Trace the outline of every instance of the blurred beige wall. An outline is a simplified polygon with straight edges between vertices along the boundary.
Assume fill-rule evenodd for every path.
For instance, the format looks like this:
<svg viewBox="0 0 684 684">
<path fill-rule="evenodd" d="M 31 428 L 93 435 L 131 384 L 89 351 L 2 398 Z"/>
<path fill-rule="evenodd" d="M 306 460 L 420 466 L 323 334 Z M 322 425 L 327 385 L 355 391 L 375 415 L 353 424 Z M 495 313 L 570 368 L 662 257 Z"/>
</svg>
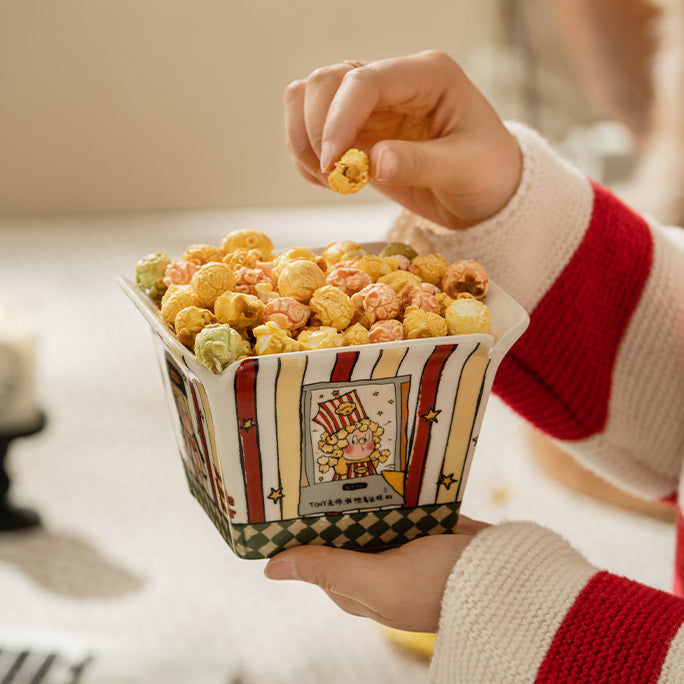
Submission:
<svg viewBox="0 0 684 684">
<path fill-rule="evenodd" d="M 433 48 L 442 49 L 461 59 L 491 34 L 495 0 L 420 0 L 348 0 L 343 3 L 289 0 L 0 0 L 0 214 L 162 209 L 345 201 L 302 181 L 292 165 L 284 144 L 282 94 L 287 83 L 310 72 L 315 67 L 349 58 L 367 60 Z M 371 192 L 362 199 L 378 198 Z"/>
</svg>

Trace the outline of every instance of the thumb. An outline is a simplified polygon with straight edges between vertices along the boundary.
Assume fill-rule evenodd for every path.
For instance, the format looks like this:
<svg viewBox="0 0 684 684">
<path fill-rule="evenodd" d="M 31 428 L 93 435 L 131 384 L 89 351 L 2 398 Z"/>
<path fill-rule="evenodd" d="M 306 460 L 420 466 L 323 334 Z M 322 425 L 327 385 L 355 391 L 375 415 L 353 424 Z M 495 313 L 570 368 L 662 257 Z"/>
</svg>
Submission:
<svg viewBox="0 0 684 684">
<path fill-rule="evenodd" d="M 374 180 L 391 185 L 429 187 L 437 189 L 449 184 L 449 171 L 457 167 L 459 154 L 452 138 L 439 138 L 441 139 L 417 142 L 397 140 L 384 140 L 373 147 L 370 154 L 371 174 Z"/>
</svg>

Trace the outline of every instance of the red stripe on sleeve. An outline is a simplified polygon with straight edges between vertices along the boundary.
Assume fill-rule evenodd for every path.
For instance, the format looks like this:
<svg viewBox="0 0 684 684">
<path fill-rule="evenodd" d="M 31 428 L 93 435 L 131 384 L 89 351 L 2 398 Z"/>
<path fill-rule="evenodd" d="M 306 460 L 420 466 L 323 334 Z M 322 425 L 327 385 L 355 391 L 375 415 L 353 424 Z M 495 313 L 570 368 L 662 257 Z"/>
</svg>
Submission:
<svg viewBox="0 0 684 684">
<path fill-rule="evenodd" d="M 676 533 L 675 542 L 675 560 L 674 575 L 673 592 L 678 596 L 684 596 L 684 518 L 681 509 L 678 504 L 677 509 L 675 529 Z"/>
<path fill-rule="evenodd" d="M 592 684 L 596 682 L 622 684 L 629 681 L 644 684 L 657 681 L 671 641 L 684 620 L 684 600 L 607 572 L 598 572 L 582 591 L 562 623 L 541 666 L 535 681 L 544 684 L 557 684 L 564 682 Z"/>
<path fill-rule="evenodd" d="M 607 417 L 613 367 L 622 337 L 640 297 L 651 268 L 653 247 L 650 230 L 643 219 L 629 210 L 605 188 L 594 183 L 594 206 L 591 221 L 583 241 L 562 273 L 532 313 L 529 328 L 504 359 L 495 380 L 494 389 L 512 408 L 549 435 L 566 440 L 585 438 L 602 430 Z"/>
</svg>

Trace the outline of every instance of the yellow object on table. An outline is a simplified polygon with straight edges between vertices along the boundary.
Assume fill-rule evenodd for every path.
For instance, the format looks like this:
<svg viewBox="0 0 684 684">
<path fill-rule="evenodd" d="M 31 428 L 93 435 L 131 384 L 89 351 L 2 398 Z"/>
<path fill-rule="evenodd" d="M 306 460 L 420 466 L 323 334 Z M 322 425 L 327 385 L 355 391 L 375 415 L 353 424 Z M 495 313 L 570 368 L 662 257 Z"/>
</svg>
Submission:
<svg viewBox="0 0 684 684">
<path fill-rule="evenodd" d="M 431 660 L 433 655 L 436 635 L 432 633 L 409 632 L 387 627 L 383 627 L 390 640 L 400 647 L 405 649 L 427 660 Z"/>
</svg>

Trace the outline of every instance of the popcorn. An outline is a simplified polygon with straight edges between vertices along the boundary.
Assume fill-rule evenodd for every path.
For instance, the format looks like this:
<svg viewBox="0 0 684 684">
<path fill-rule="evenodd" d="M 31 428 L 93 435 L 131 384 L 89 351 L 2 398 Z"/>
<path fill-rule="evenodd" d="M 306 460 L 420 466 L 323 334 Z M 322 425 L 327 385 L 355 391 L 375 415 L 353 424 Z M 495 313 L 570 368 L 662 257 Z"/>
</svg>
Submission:
<svg viewBox="0 0 684 684">
<path fill-rule="evenodd" d="M 297 338 L 301 346 L 301 350 L 313 350 L 327 348 L 334 348 L 344 346 L 346 341 L 344 334 L 331 327 L 326 326 L 322 326 L 314 329 L 307 329 L 300 332 Z"/>
<path fill-rule="evenodd" d="M 343 154 L 339 161 L 335 163 L 333 171 L 329 174 L 328 179 L 329 184 L 332 189 L 341 194 L 350 194 L 355 193 L 362 189 L 366 184 L 369 178 L 369 161 L 367 155 L 363 151 L 353 148 Z"/>
<path fill-rule="evenodd" d="M 487 306 L 482 302 L 467 294 L 461 294 L 448 306 L 445 312 L 445 317 L 448 324 L 448 332 L 453 335 L 460 334 L 491 333 L 491 312 Z"/>
<path fill-rule="evenodd" d="M 322 256 L 329 264 L 333 265 L 342 261 L 342 255 L 349 252 L 361 249 L 361 245 L 359 243 L 349 240 L 340 241 L 329 244 L 322 252 Z"/>
<path fill-rule="evenodd" d="M 136 281 L 141 288 L 159 300 L 160 316 L 171 326 L 179 342 L 195 352 L 198 361 L 217 374 L 241 356 L 273 354 L 451 335 L 491 332 L 491 312 L 480 299 L 485 295 L 488 283 L 487 272 L 473 259 L 452 262 L 437 254 L 418 257 L 409 245 L 390 242 L 379 255 L 368 254 L 358 243 L 346 240 L 329 244 L 320 257 L 308 248 L 296 246 L 273 256 L 271 240 L 258 230 L 242 230 L 227 234 L 220 247 L 201 243 L 190 245 L 176 262 L 160 251 L 146 256 L 136 264 Z"/>
<path fill-rule="evenodd" d="M 340 289 L 331 285 L 324 285 L 316 290 L 313 294 L 309 302 L 310 307 L 320 321 L 322 325 L 329 326 L 341 331 L 345 329 L 350 325 L 354 312 L 354 306 L 349 296 Z"/>
<path fill-rule="evenodd" d="M 333 286 L 337 287 L 349 296 L 359 291 L 372 282 L 371 275 L 354 266 L 346 265 L 346 261 L 332 268 L 326 276 L 326 283 Z"/>
<path fill-rule="evenodd" d="M 394 271 L 378 279 L 378 283 L 389 285 L 397 294 L 401 294 L 405 288 L 411 285 L 420 286 L 422 282 L 420 278 L 417 274 L 404 270 L 397 271 Z"/>
<path fill-rule="evenodd" d="M 369 285 L 359 292 L 354 294 L 351 299 L 352 302 L 357 309 L 367 317 L 371 324 L 377 320 L 394 318 L 399 315 L 401 308 L 400 301 L 396 293 L 389 285 L 378 283 Z"/>
<path fill-rule="evenodd" d="M 301 347 L 300 342 L 292 338 L 288 332 L 271 320 L 261 325 L 255 327 L 252 331 L 255 337 L 255 354 L 260 355 L 283 353 L 295 351 L 299 351 Z"/>
<path fill-rule="evenodd" d="M 168 287 L 172 285 L 188 285 L 191 281 L 193 276 L 199 269 L 199 263 L 177 260 L 166 267 L 163 280 L 165 286 Z"/>
<path fill-rule="evenodd" d="M 200 266 L 213 261 L 221 261 L 224 256 L 223 250 L 219 247 L 208 244 L 194 244 L 187 247 L 180 260 L 195 263 Z"/>
<path fill-rule="evenodd" d="M 355 266 L 369 275 L 374 282 L 383 276 L 393 272 L 391 265 L 378 256 L 374 255 L 364 255 L 355 262 Z"/>
<path fill-rule="evenodd" d="M 383 343 L 401 340 L 404 338 L 404 330 L 401 321 L 394 319 L 376 321 L 371 327 L 368 334 L 369 342 L 374 343 Z"/>
<path fill-rule="evenodd" d="M 404 339 L 414 339 L 445 336 L 448 334 L 448 329 L 447 320 L 438 314 L 430 311 L 426 311 L 418 306 L 410 306 L 406 309 L 403 323 Z"/>
<path fill-rule="evenodd" d="M 135 274 L 135 282 L 142 287 L 150 297 L 157 299 L 162 296 L 167 287 L 163 281 L 166 269 L 171 263 L 171 259 L 165 254 L 161 252 L 158 252 L 148 255 L 139 260 L 136 265 Z"/>
<path fill-rule="evenodd" d="M 193 289 L 207 306 L 213 306 L 218 296 L 235 288 L 236 280 L 233 272 L 228 265 L 221 262 L 209 262 L 200 267 L 193 277 L 191 283 Z"/>
<path fill-rule="evenodd" d="M 411 271 L 419 276 L 421 280 L 435 285 L 439 285 L 445 272 L 449 266 L 449 262 L 443 257 L 437 254 L 432 254 L 425 256 L 416 256 L 411 263 Z"/>
<path fill-rule="evenodd" d="M 183 309 L 187 307 L 192 306 L 204 308 L 206 306 L 197 293 L 188 286 L 180 286 L 172 285 L 166 291 L 162 297 L 160 311 L 163 319 L 172 325 L 178 313 Z"/>
<path fill-rule="evenodd" d="M 455 298 L 459 293 L 467 293 L 478 299 L 482 298 L 486 293 L 488 285 L 488 276 L 484 268 L 474 259 L 456 261 L 448 267 L 443 275 L 441 283 L 442 290 L 450 296 Z"/>
<path fill-rule="evenodd" d="M 256 296 L 238 292 L 227 291 L 218 297 L 214 305 L 214 312 L 219 322 L 227 324 L 234 328 L 241 330 L 253 327 L 262 323 L 265 304 Z"/>
<path fill-rule="evenodd" d="M 275 322 L 281 329 L 290 331 L 303 328 L 307 323 L 311 314 L 311 307 L 291 297 L 281 297 L 277 296 L 264 305 L 263 318 L 264 322 Z"/>
<path fill-rule="evenodd" d="M 411 306 L 416 306 L 426 311 L 439 314 L 440 312 L 440 304 L 435 294 L 426 291 L 421 287 L 414 285 L 410 285 L 403 290 L 401 294 L 400 299 L 402 306 L 405 310 Z"/>
<path fill-rule="evenodd" d="M 219 374 L 229 365 L 248 352 L 248 345 L 238 332 L 226 324 L 219 323 L 205 327 L 196 335 L 194 351 L 197 360 L 214 374 Z"/>
<path fill-rule="evenodd" d="M 189 306 L 179 311 L 175 317 L 173 324 L 177 338 L 182 344 L 190 349 L 194 349 L 196 335 L 204 328 L 209 325 L 217 323 L 216 316 L 208 309 L 195 306 Z"/>
<path fill-rule="evenodd" d="M 387 244 L 381 251 L 379 257 L 387 257 L 391 256 L 402 255 L 410 261 L 417 256 L 417 252 L 408 244 L 397 242 L 393 242 Z"/>
<path fill-rule="evenodd" d="M 298 260 L 286 264 L 283 268 L 278 279 L 277 286 L 280 293 L 284 296 L 292 297 L 304 303 L 308 303 L 314 291 L 325 284 L 325 276 L 323 272 L 316 264 L 309 261 Z"/>
<path fill-rule="evenodd" d="M 239 249 L 257 250 L 261 256 L 261 260 L 266 261 L 270 260 L 272 255 L 273 245 L 269 237 L 264 233 L 260 231 L 251 229 L 235 230 L 224 237 L 221 243 L 221 247 L 224 253 L 228 254 Z"/>
<path fill-rule="evenodd" d="M 343 333 L 348 346 L 367 344 L 370 342 L 368 329 L 359 323 L 355 323 L 344 330 Z"/>
</svg>

